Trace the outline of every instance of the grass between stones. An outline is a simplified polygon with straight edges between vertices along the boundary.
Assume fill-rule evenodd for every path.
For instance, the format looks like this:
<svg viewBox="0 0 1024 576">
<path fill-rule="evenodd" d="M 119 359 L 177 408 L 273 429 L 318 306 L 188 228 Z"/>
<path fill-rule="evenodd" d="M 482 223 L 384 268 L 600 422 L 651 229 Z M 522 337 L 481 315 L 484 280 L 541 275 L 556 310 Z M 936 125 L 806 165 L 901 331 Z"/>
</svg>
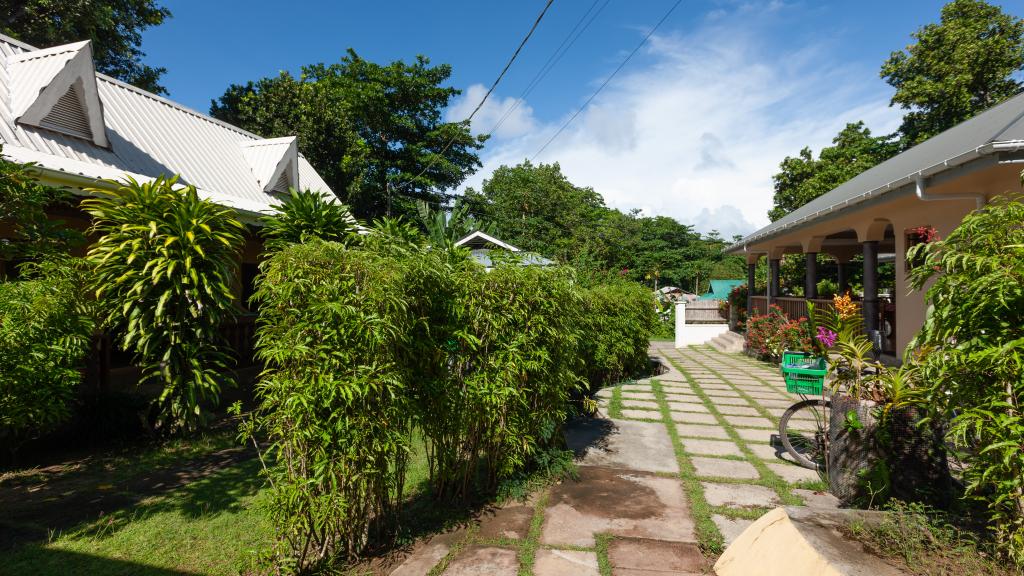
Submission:
<svg viewBox="0 0 1024 576">
<path fill-rule="evenodd" d="M 622 391 L 621 386 L 615 386 L 613 389 L 613 393 L 608 405 L 608 413 L 611 418 L 622 418 Z"/>
<path fill-rule="evenodd" d="M 688 455 L 685 451 L 674 423 L 660 381 L 652 378 L 651 385 L 652 389 L 661 407 L 661 414 L 674 449 L 680 471 L 678 475 L 691 506 L 691 513 L 695 528 L 698 545 L 706 554 L 714 556 L 722 553 L 724 546 L 724 539 L 712 520 L 712 508 L 706 501 L 702 487 Z"/>
<path fill-rule="evenodd" d="M 599 534 L 595 534 L 595 549 L 597 556 L 599 571 L 602 576 L 612 576 L 612 568 L 609 556 L 609 546 L 614 537 L 608 534 L 603 533 Z"/>
<path fill-rule="evenodd" d="M 546 490 L 537 500 L 534 508 L 534 512 L 526 540 L 519 545 L 519 560 L 520 566 L 518 572 L 519 576 L 529 576 L 533 574 L 532 569 L 535 561 L 536 551 L 539 545 L 539 541 L 544 517 L 544 512 L 548 499 L 548 494 Z"/>
</svg>

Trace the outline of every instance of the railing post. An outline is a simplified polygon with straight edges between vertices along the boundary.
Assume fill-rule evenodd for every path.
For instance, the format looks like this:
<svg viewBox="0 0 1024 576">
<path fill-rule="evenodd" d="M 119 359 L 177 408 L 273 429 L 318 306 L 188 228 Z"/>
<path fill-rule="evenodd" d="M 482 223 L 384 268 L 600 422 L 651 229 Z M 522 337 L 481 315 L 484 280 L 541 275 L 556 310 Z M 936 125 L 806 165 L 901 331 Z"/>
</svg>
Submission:
<svg viewBox="0 0 1024 576">
<path fill-rule="evenodd" d="M 676 302 L 675 311 L 675 348 L 683 348 L 683 335 L 685 331 L 685 318 L 686 304 L 685 300 L 680 300 Z"/>
</svg>

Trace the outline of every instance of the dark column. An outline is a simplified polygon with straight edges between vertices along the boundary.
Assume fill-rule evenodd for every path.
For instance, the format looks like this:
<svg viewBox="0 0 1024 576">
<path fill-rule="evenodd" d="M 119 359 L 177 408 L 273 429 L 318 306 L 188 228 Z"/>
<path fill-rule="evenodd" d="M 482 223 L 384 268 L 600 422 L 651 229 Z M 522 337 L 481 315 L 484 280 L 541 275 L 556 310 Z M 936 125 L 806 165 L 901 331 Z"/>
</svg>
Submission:
<svg viewBox="0 0 1024 576">
<path fill-rule="evenodd" d="M 837 262 L 838 284 L 838 289 L 840 294 L 844 294 L 849 289 L 848 280 L 848 270 L 846 262 Z"/>
<path fill-rule="evenodd" d="M 878 241 L 865 241 L 863 245 L 864 273 L 863 286 L 864 292 L 863 311 L 865 326 L 869 338 L 873 338 L 873 332 L 878 330 L 879 315 L 878 292 Z"/>
<path fill-rule="evenodd" d="M 755 281 L 756 263 L 748 263 L 747 270 L 747 287 L 748 291 L 747 306 L 747 311 L 748 317 L 753 315 L 754 313 L 753 299 L 755 295 Z"/>
<path fill-rule="evenodd" d="M 817 299 L 817 253 L 813 252 L 805 253 L 805 263 L 806 267 L 805 278 L 805 288 L 804 293 L 806 299 Z"/>
<path fill-rule="evenodd" d="M 780 292 L 779 279 L 780 259 L 770 259 L 769 262 L 770 272 L 769 277 L 770 275 L 768 290 L 768 299 L 770 303 L 772 299 L 779 297 Z"/>
</svg>

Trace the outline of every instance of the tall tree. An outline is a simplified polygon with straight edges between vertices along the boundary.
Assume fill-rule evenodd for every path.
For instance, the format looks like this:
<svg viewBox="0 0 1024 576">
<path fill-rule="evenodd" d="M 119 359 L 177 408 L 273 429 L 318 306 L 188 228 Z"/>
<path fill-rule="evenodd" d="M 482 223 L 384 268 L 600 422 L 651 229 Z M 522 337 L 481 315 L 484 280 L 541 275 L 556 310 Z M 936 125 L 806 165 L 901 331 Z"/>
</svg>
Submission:
<svg viewBox="0 0 1024 576">
<path fill-rule="evenodd" d="M 350 205 L 357 216 L 370 219 L 391 212 L 415 217 L 417 200 L 443 204 L 452 198 L 450 191 L 481 165 L 476 151 L 482 147 L 485 137 L 472 137 L 466 124 L 443 122 L 443 111 L 460 91 L 444 85 L 452 73 L 449 65 L 432 66 L 428 58 L 419 55 L 411 65 L 399 60 L 383 66 L 363 59 L 350 49 L 340 62 L 330 65 L 318 64 L 304 67 L 298 79 L 288 74 L 229 87 L 219 99 L 211 103 L 211 115 L 266 137 L 298 135 L 300 149 L 331 187 Z"/>
<path fill-rule="evenodd" d="M 900 130 L 905 147 L 909 147 L 939 133 L 1020 92 L 1023 85 L 1012 76 L 1024 68 L 1024 21 L 982 0 L 953 0 L 942 8 L 939 23 L 927 24 L 911 35 L 917 41 L 903 50 L 894 52 L 881 68 L 881 77 L 896 89 L 891 103 L 909 111 L 904 117 Z"/>
<path fill-rule="evenodd" d="M 787 157 L 780 163 L 780 172 L 774 175 L 774 206 L 769 212 L 769 219 L 775 221 L 855 176 L 892 156 L 898 151 L 898 145 L 891 136 L 874 137 L 862 121 L 846 125 L 833 140 L 833 146 L 823 148 L 816 159 L 810 148 L 803 148 L 797 157 Z"/>
<path fill-rule="evenodd" d="M 85 40 L 92 40 L 97 71 L 157 94 L 167 94 L 166 89 L 159 84 L 160 77 L 167 71 L 161 67 L 151 67 L 141 62 L 145 54 L 141 49 L 142 32 L 148 28 L 159 25 L 172 14 L 155 0 L 0 0 L 0 32 L 38 47 L 46 47 Z"/>
</svg>

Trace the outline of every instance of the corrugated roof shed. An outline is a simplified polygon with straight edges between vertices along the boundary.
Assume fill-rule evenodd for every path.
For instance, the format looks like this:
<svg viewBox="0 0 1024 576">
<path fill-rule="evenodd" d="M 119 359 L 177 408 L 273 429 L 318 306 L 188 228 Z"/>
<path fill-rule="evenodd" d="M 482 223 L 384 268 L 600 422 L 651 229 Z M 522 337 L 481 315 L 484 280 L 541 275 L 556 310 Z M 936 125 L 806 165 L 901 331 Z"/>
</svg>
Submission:
<svg viewBox="0 0 1024 576">
<path fill-rule="evenodd" d="M 267 182 L 259 180 L 262 175 L 275 172 L 283 156 L 258 155 L 255 167 L 244 150 L 267 140 L 166 99 L 100 74 L 95 75 L 109 147 L 98 146 L 92 141 L 17 122 L 16 110 L 23 110 L 20 100 L 42 87 L 35 79 L 52 78 L 54 69 L 70 61 L 70 56 L 82 43 L 40 51 L 41 58 L 27 57 L 36 49 L 0 34 L 0 142 L 5 156 L 20 162 L 33 161 L 45 168 L 91 178 L 120 178 L 127 174 L 139 178 L 179 174 L 184 182 L 195 185 L 205 197 L 245 212 L 256 213 L 268 210 L 277 199 L 265 189 Z M 297 155 L 296 179 L 299 187 L 332 194 L 330 189 L 304 157 Z M 277 147 L 284 155 L 289 146 Z"/>
</svg>

